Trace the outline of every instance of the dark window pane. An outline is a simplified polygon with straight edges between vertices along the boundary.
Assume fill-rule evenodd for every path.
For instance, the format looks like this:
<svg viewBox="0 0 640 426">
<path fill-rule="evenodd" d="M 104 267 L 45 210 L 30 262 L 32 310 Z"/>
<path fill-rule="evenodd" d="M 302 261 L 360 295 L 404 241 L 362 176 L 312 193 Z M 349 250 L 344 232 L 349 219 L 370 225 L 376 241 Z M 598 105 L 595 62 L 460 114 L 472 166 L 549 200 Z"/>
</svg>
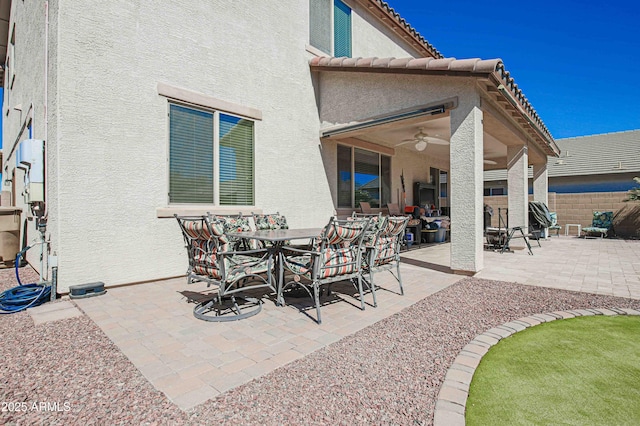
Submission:
<svg viewBox="0 0 640 426">
<path fill-rule="evenodd" d="M 338 174 L 337 178 L 338 182 L 338 207 L 345 207 L 349 208 L 352 207 L 352 187 L 351 164 L 351 148 L 349 147 L 338 145 L 337 150 L 337 162 Z"/>
<path fill-rule="evenodd" d="M 380 175 L 379 154 L 377 153 L 356 148 L 354 151 L 354 173 L 355 205 L 358 206 L 361 201 L 368 202 L 374 207 L 380 207 L 380 202 L 381 198 L 380 193 Z"/>
<path fill-rule="evenodd" d="M 381 168 L 380 172 L 381 184 L 381 201 L 380 206 L 384 206 L 391 202 L 391 157 L 381 155 Z"/>
</svg>

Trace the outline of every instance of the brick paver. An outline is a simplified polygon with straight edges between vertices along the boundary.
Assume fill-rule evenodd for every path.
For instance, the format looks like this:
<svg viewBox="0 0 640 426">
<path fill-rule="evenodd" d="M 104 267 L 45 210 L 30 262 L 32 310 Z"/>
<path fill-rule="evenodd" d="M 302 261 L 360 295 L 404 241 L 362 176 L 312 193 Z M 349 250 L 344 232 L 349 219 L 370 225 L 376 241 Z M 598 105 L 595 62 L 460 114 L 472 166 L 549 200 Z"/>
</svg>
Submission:
<svg viewBox="0 0 640 426">
<path fill-rule="evenodd" d="M 109 289 L 105 295 L 72 301 L 92 318 L 153 385 L 164 393 L 182 409 L 187 409 L 354 333 L 456 282 L 465 277 L 448 273 L 450 244 L 439 244 L 422 249 L 403 253 L 403 257 L 412 262 L 401 265 L 405 295 L 399 295 L 397 282 L 387 272 L 375 275 L 381 289 L 377 292 L 378 308 L 373 308 L 371 294 L 365 294 L 366 309 L 361 312 L 356 290 L 348 294 L 337 291 L 332 303 L 322 304 L 323 324 L 314 323 L 315 310 L 309 298 L 291 299 L 288 306 L 280 307 L 266 299 L 261 313 L 245 320 L 226 323 L 210 323 L 193 318 L 193 306 L 180 292 L 186 291 L 201 292 L 209 291 L 203 283 L 187 285 L 185 278 L 169 280 L 127 287 Z M 502 254 L 486 251 L 484 267 L 475 277 L 627 297 L 640 298 L 640 241 L 590 240 L 562 236 L 541 242 L 543 247 L 534 247 L 532 257 L 523 250 Z M 483 351 L 496 343 L 510 331 L 569 316 L 593 315 L 594 312 L 566 311 L 523 318 L 506 325 L 498 334 L 477 336 L 460 359 L 465 362 L 452 365 L 450 379 L 456 383 L 451 389 L 461 390 L 455 377 L 472 374 Z M 438 407 L 444 407 L 445 411 L 436 412 L 436 419 L 464 422 L 464 406 L 440 400 Z M 624 313 L 640 314 L 636 311 L 623 309 Z"/>
</svg>

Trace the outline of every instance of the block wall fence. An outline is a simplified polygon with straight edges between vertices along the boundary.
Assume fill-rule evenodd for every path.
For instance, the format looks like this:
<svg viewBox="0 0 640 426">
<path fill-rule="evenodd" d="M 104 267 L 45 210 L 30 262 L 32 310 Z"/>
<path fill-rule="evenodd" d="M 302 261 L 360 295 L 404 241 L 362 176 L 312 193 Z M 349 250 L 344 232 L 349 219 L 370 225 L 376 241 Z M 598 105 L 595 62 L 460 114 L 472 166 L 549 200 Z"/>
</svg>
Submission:
<svg viewBox="0 0 640 426">
<path fill-rule="evenodd" d="M 563 226 L 563 234 L 566 223 L 579 224 L 583 227 L 591 226 L 593 211 L 613 211 L 615 216 L 614 223 L 614 230 L 619 237 L 640 238 L 640 203 L 623 201 L 626 197 L 627 192 L 608 192 L 604 193 L 581 193 L 577 194 L 549 193 L 549 210 L 557 212 L 559 224 Z M 506 209 L 508 205 L 507 196 L 484 196 L 484 203 L 492 207 L 494 212 L 491 222 L 491 226 L 498 227 L 498 208 Z M 529 200 L 533 201 L 533 196 L 529 195 Z M 503 219 L 507 217 L 503 214 Z"/>
</svg>

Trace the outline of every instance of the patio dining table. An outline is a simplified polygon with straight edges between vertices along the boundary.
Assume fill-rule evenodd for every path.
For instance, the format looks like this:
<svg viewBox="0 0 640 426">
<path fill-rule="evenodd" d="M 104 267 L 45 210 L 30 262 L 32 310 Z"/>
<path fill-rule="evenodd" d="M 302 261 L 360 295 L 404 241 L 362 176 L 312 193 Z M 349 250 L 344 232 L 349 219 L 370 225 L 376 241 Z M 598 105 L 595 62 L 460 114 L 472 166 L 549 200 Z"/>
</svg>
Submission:
<svg viewBox="0 0 640 426">
<path fill-rule="evenodd" d="M 276 302 L 280 307 L 284 305 L 283 297 L 281 293 L 284 270 L 283 262 L 281 257 L 282 253 L 282 249 L 286 242 L 293 240 L 310 239 L 315 238 L 320 236 L 323 228 L 303 228 L 301 229 L 282 229 L 262 230 L 235 232 L 227 232 L 227 236 L 243 239 L 252 239 L 272 243 L 270 248 L 272 258 L 278 266 L 278 282 Z"/>
</svg>

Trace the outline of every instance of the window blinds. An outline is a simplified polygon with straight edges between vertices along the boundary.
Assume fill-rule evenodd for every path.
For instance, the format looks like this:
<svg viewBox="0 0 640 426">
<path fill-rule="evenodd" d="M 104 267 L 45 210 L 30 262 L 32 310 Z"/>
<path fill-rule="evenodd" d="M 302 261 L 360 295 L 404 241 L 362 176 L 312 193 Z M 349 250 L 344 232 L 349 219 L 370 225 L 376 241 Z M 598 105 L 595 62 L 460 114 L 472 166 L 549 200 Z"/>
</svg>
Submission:
<svg viewBox="0 0 640 426">
<path fill-rule="evenodd" d="M 176 105 L 170 105 L 170 131 L 169 198 L 171 203 L 213 203 L 213 114 Z"/>
<path fill-rule="evenodd" d="M 351 9 L 339 0 L 335 0 L 334 7 L 334 57 L 351 57 Z"/>
<path fill-rule="evenodd" d="M 224 114 L 220 114 L 220 138 L 219 161 L 220 173 L 219 177 L 220 185 L 219 197 L 220 205 L 254 205 L 254 181 L 253 177 L 254 163 L 254 122 Z"/>
<path fill-rule="evenodd" d="M 331 0 L 309 0 L 309 31 L 310 29 L 309 44 L 324 52 L 331 55 Z"/>
</svg>

